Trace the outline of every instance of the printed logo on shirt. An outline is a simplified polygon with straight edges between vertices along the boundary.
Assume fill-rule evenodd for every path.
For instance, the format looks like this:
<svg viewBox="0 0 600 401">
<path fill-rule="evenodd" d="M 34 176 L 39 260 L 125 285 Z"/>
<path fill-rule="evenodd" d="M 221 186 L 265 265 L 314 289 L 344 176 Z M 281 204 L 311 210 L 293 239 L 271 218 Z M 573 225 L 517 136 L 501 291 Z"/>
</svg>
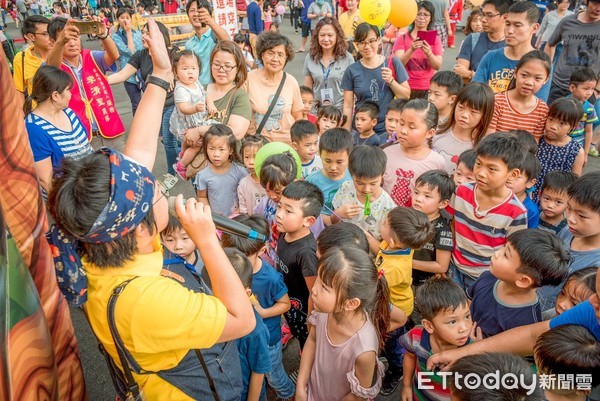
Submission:
<svg viewBox="0 0 600 401">
<path fill-rule="evenodd" d="M 600 35 L 567 34 L 567 39 L 575 43 L 579 42 L 577 47 L 573 46 L 566 47 L 568 52 L 566 61 L 568 65 L 586 67 L 592 67 L 595 63 L 597 58 L 600 57 Z"/>
<path fill-rule="evenodd" d="M 507 91 L 511 80 L 514 73 L 514 69 L 503 68 L 502 70 L 496 71 L 492 73 L 488 80 L 488 86 L 492 89 L 494 93 L 498 93 Z"/>
</svg>

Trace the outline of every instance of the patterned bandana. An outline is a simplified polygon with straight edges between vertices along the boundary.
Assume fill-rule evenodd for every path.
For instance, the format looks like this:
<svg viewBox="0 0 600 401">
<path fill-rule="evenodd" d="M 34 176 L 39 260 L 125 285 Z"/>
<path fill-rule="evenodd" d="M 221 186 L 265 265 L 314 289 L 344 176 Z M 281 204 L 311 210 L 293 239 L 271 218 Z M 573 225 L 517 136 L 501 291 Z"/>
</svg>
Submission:
<svg viewBox="0 0 600 401">
<path fill-rule="evenodd" d="M 87 279 L 79 255 L 81 246 L 80 242 L 95 243 L 101 243 L 110 242 L 133 231 L 142 220 L 153 205 L 155 179 L 148 169 L 114 150 L 106 148 L 100 148 L 96 153 L 104 154 L 108 156 L 110 163 L 110 196 L 107 204 L 96 220 L 89 232 L 83 238 L 73 238 L 54 224 L 47 235 L 54 259 L 58 284 L 65 297 L 70 304 L 78 306 L 83 305 L 87 299 Z"/>
</svg>

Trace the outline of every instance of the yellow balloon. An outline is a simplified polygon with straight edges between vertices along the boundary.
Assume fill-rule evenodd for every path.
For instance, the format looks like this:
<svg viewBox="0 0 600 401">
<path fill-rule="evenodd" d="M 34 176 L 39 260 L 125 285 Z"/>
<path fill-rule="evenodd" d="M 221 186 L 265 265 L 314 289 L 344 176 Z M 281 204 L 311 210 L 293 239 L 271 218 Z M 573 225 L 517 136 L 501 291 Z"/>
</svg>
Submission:
<svg viewBox="0 0 600 401">
<path fill-rule="evenodd" d="M 392 0 L 391 5 L 391 11 L 388 17 L 389 22 L 395 26 L 399 29 L 407 27 L 413 23 L 416 17 L 418 9 L 417 4 L 415 0 Z"/>
<path fill-rule="evenodd" d="M 483 2 L 483 0 L 472 0 L 470 1 L 473 6 L 481 6 L 481 5 Z"/>
<path fill-rule="evenodd" d="M 359 9 L 360 15 L 364 22 L 374 25 L 378 26 L 382 26 L 387 20 L 391 10 L 390 0 L 361 0 L 360 2 Z"/>
</svg>

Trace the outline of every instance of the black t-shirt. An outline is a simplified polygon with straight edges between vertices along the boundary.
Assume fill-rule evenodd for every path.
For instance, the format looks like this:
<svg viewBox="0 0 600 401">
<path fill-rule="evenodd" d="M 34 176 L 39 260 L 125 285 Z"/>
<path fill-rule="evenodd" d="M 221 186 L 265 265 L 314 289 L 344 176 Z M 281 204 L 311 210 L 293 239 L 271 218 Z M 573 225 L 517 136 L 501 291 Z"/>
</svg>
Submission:
<svg viewBox="0 0 600 401">
<path fill-rule="evenodd" d="M 452 251 L 453 247 L 453 240 L 452 231 L 449 222 L 443 217 L 441 216 L 431 222 L 435 228 L 435 234 L 434 238 L 420 249 L 416 250 L 413 255 L 413 260 L 426 261 L 436 261 L 436 250 Z M 434 275 L 434 273 L 424 272 L 413 268 L 413 285 L 418 286 Z"/>
<path fill-rule="evenodd" d="M 306 322 L 308 311 L 308 302 L 310 294 L 305 281 L 305 277 L 312 277 L 317 275 L 317 255 L 316 257 L 317 244 L 312 232 L 300 239 L 289 243 L 285 240 L 285 234 L 281 233 L 278 239 L 277 246 L 277 260 L 276 262 L 277 270 L 281 272 L 284 278 L 285 283 L 288 288 L 288 293 L 291 303 L 291 308 L 285 315 L 293 335 L 295 330 L 303 330 L 306 326 Z"/>
<path fill-rule="evenodd" d="M 153 64 L 148 49 L 142 49 L 142 50 L 135 52 L 131 57 L 128 63 L 139 71 L 144 82 L 148 76 L 152 74 L 153 70 Z M 174 105 L 174 98 L 173 91 L 169 91 L 166 98 L 164 107 L 170 107 Z"/>
</svg>

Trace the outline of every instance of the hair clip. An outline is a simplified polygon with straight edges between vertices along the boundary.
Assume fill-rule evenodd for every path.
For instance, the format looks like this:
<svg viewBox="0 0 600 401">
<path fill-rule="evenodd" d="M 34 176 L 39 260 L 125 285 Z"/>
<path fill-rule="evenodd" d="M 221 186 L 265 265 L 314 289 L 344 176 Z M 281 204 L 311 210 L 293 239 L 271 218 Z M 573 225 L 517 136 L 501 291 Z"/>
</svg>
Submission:
<svg viewBox="0 0 600 401">
<path fill-rule="evenodd" d="M 385 274 L 384 269 L 380 269 L 378 272 L 378 281 L 381 277 L 385 276 L 383 275 Z"/>
</svg>

